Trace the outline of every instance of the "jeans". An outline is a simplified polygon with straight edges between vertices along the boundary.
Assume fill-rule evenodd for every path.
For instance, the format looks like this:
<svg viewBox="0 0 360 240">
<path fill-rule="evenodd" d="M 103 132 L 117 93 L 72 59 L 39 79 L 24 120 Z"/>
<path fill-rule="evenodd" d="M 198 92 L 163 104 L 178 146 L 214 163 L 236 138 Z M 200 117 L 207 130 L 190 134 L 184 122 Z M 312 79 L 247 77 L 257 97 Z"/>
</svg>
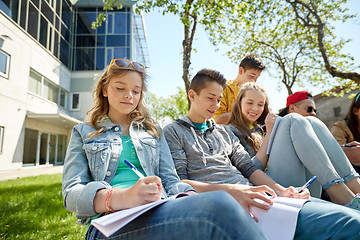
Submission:
<svg viewBox="0 0 360 240">
<path fill-rule="evenodd" d="M 300 211 L 298 217 L 297 225 L 295 233 L 295 240 L 323 240 L 328 239 L 335 240 L 339 239 L 354 240 L 360 240 L 360 211 L 318 199 L 312 197 L 312 200 L 305 203 L 303 207 Z"/>
<path fill-rule="evenodd" d="M 292 113 L 285 116 L 278 127 L 274 140 L 270 156 L 269 157 L 267 175 L 271 177 L 276 182 L 286 187 L 291 186 L 300 187 L 309 179 L 316 174 L 317 180 L 308 187 L 312 197 L 320 197 L 322 188 L 327 189 L 332 185 L 341 182 L 346 182 L 353 178 L 359 176 L 351 165 L 345 154 L 335 139 L 325 125 L 318 119 L 314 117 L 303 117 L 296 113 Z"/>
<path fill-rule="evenodd" d="M 143 239 L 177 239 L 182 240 L 186 239 L 197 240 L 212 239 L 217 240 L 224 239 L 231 240 L 240 239 L 249 240 L 266 239 L 254 221 L 249 215 L 237 202 L 231 195 L 221 191 L 198 194 L 169 201 L 145 213 L 109 237 L 109 239 L 134 239 L 138 240 Z M 97 229 L 92 226 L 87 231 L 86 239 L 106 239 Z"/>
</svg>

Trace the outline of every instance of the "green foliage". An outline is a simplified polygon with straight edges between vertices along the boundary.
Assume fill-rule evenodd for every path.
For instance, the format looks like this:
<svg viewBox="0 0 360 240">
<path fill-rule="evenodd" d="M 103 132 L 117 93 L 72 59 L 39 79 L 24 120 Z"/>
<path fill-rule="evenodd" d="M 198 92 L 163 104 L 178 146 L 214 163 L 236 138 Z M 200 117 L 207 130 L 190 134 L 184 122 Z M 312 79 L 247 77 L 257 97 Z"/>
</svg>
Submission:
<svg viewBox="0 0 360 240">
<path fill-rule="evenodd" d="M 103 10 L 106 11 L 110 11 L 114 10 L 114 7 L 116 7 L 116 9 L 122 9 L 122 7 L 123 7 L 121 2 L 125 2 L 125 0 L 103 0 L 104 5 L 103 6 Z M 99 13 L 96 19 L 96 21 L 91 23 L 91 28 L 94 29 L 97 27 L 100 27 L 105 20 L 106 22 L 106 13 Z"/>
<path fill-rule="evenodd" d="M 309 25 L 317 23 L 304 7 L 300 7 L 296 13 L 291 4 L 295 0 L 280 1 L 261 0 L 249 2 L 239 1 L 233 12 L 225 12 L 223 18 L 218 19 L 217 23 L 207 25 L 206 29 L 213 44 L 231 46 L 227 53 L 232 61 L 239 63 L 245 54 L 255 53 L 261 56 L 268 68 L 275 69 L 273 77 L 281 81 L 291 94 L 291 88 L 296 84 L 300 86 L 318 86 L 328 88 L 334 85 L 341 85 L 350 81 L 339 78 L 335 79 L 326 71 L 323 60 L 318 48 L 317 30 L 306 25 L 300 19 L 304 19 Z M 324 44 L 328 50 L 329 61 L 340 70 L 352 69 L 356 67 L 351 56 L 341 52 L 344 46 L 349 40 L 340 39 L 335 36 L 333 24 L 337 21 L 344 22 L 355 17 L 346 13 L 347 9 L 343 7 L 347 0 L 337 0 L 331 1 L 327 0 L 307 1 L 303 1 L 315 9 L 325 25 L 324 30 L 325 39 Z"/>
<path fill-rule="evenodd" d="M 63 200 L 61 192 L 61 184 L 62 174 L 45 175 L 34 177 L 30 177 L 4 181 L 0 181 L 0 239 L 22 239 L 26 240 L 31 239 L 84 239 L 85 233 L 85 228 L 76 224 L 76 219 L 74 214 L 67 211 L 63 205 Z"/>
<path fill-rule="evenodd" d="M 178 92 L 166 98 L 162 97 L 156 97 L 156 95 L 150 92 L 146 94 L 145 100 L 153 118 L 162 126 L 179 118 L 183 117 L 187 113 L 188 109 L 187 94 L 182 88 L 178 87 Z"/>
</svg>

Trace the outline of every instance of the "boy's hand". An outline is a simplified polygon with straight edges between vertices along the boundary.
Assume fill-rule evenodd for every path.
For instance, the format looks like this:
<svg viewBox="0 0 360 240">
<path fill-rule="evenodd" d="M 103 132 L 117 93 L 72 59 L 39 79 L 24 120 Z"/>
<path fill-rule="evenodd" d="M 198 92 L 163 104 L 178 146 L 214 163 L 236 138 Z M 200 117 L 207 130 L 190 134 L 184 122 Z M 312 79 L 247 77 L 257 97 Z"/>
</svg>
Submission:
<svg viewBox="0 0 360 240">
<path fill-rule="evenodd" d="M 265 193 L 269 193 L 272 197 L 276 197 L 276 194 L 273 189 L 272 189 L 265 185 L 257 186 L 246 186 L 242 185 L 232 184 L 233 186 L 226 191 L 233 196 L 239 203 L 249 214 L 255 221 L 259 221 L 258 220 L 255 216 L 250 213 L 249 208 L 251 206 L 257 207 L 261 209 L 268 210 L 270 205 L 274 204 L 273 203 L 272 198 Z M 267 204 L 263 204 L 257 201 L 255 201 L 255 199 L 259 199 L 264 201 Z"/>
<path fill-rule="evenodd" d="M 300 189 L 300 186 L 299 188 L 295 188 L 291 186 L 290 186 L 283 191 L 278 193 L 279 196 L 286 197 L 290 197 L 304 199 L 309 199 L 310 201 L 310 193 L 308 189 L 306 188 L 305 187 L 301 193 L 298 193 L 298 189 Z"/>
</svg>

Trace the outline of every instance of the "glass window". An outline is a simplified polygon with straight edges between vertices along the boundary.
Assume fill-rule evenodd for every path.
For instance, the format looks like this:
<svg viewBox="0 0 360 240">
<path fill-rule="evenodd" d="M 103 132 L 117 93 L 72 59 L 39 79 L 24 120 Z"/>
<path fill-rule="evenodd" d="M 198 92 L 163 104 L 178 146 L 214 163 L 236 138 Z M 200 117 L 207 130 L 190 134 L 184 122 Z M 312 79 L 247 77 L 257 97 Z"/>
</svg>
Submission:
<svg viewBox="0 0 360 240">
<path fill-rule="evenodd" d="M 48 80 L 49 79 L 44 79 L 43 97 L 55 103 L 58 103 L 59 97 L 59 88 Z"/>
<path fill-rule="evenodd" d="M 42 82 L 41 77 L 42 79 L 41 75 L 32 70 L 30 70 L 30 74 L 28 88 L 29 91 L 36 94 L 41 96 L 41 84 L 42 86 L 41 80 Z"/>
<path fill-rule="evenodd" d="M 106 38 L 107 39 L 106 44 L 107 47 L 113 47 L 126 46 L 125 39 L 126 39 L 124 35 L 107 35 Z"/>
<path fill-rule="evenodd" d="M 57 152 L 57 164 L 62 163 L 64 161 L 67 148 L 67 144 L 66 146 L 67 140 L 67 136 L 63 135 L 58 135 L 58 139 Z"/>
<path fill-rule="evenodd" d="M 4 134 L 4 127 L 2 126 L 0 126 L 0 154 L 1 154 L 3 150 L 3 146 Z"/>
<path fill-rule="evenodd" d="M 28 24 L 28 33 L 36 39 L 37 39 L 38 23 L 39 19 L 39 14 L 37 10 L 31 3 L 29 3 L 29 7 Z"/>
<path fill-rule="evenodd" d="M 58 16 L 60 16 L 61 2 L 63 1 L 59 0 L 56 0 L 56 12 Z"/>
<path fill-rule="evenodd" d="M 56 28 L 59 32 L 60 30 L 59 25 L 60 27 L 60 21 L 58 17 L 55 17 L 55 30 Z"/>
<path fill-rule="evenodd" d="M 18 10 L 19 0 L 0 0 L 0 8 L 2 11 L 16 22 L 17 22 L 18 14 Z"/>
<path fill-rule="evenodd" d="M 107 33 L 113 33 L 113 14 L 108 14 L 107 17 Z"/>
<path fill-rule="evenodd" d="M 65 39 L 66 41 L 70 42 L 70 32 L 68 28 L 63 24 L 61 24 L 61 34 Z"/>
<path fill-rule="evenodd" d="M 47 47 L 47 39 L 48 27 L 48 23 L 44 17 L 42 16 L 41 15 L 40 29 L 39 42 L 45 47 Z"/>
<path fill-rule="evenodd" d="M 106 54 L 107 52 L 106 57 L 106 65 L 109 65 L 110 63 L 113 58 L 113 54 L 111 53 L 113 53 L 113 49 L 112 48 L 108 48 Z"/>
<path fill-rule="evenodd" d="M 0 76 L 2 76 L 6 78 L 8 78 L 9 73 L 9 69 L 10 57 L 7 53 L 3 52 L 0 48 Z"/>
<path fill-rule="evenodd" d="M 80 13 L 78 14 L 77 27 L 77 33 L 80 34 L 95 34 L 95 29 L 92 29 L 90 24 L 96 20 L 96 15 L 95 13 L 91 13 L 85 12 L 87 13 Z"/>
<path fill-rule="evenodd" d="M 115 20 L 114 33 L 117 34 L 125 34 L 126 32 L 126 15 L 122 13 L 116 13 L 115 16 Z"/>
<path fill-rule="evenodd" d="M 77 48 L 76 50 L 75 69 L 76 70 L 94 70 L 94 63 L 95 57 L 94 59 L 95 53 L 95 48 Z"/>
<path fill-rule="evenodd" d="M 69 27 L 70 29 L 72 19 L 72 15 L 70 9 L 70 8 L 66 1 L 62 1 L 62 20 L 64 21 L 65 25 Z"/>
<path fill-rule="evenodd" d="M 77 36 L 76 46 L 79 47 L 95 47 L 95 35 L 81 35 Z"/>
<path fill-rule="evenodd" d="M 79 93 L 73 93 L 72 96 L 72 102 L 71 107 L 72 105 L 72 110 L 79 110 L 80 108 Z"/>
<path fill-rule="evenodd" d="M 97 46 L 105 46 L 105 35 L 97 35 Z"/>
<path fill-rule="evenodd" d="M 63 106 L 61 107 L 66 108 L 67 99 L 68 95 L 68 92 L 62 89 L 60 89 L 60 98 L 59 102 L 60 106 Z"/>
<path fill-rule="evenodd" d="M 54 31 L 54 43 L 53 54 L 57 57 L 58 57 L 59 41 L 59 35 L 57 31 Z"/>
<path fill-rule="evenodd" d="M 35 165 L 36 161 L 37 149 L 38 135 L 38 131 L 26 128 L 25 131 L 24 149 L 23 158 L 23 165 Z"/>
<path fill-rule="evenodd" d="M 104 67 L 105 59 L 105 49 L 103 48 L 97 48 L 96 51 L 96 70 L 103 70 L 105 66 Z"/>
<path fill-rule="evenodd" d="M 68 43 L 62 38 L 61 37 L 60 44 L 60 59 L 62 63 L 69 67 L 70 63 L 70 55 L 69 50 L 70 52 L 70 47 Z"/>
<path fill-rule="evenodd" d="M 113 57 L 114 59 L 121 58 L 126 58 L 126 49 L 124 48 L 114 48 L 114 57 Z"/>
<path fill-rule="evenodd" d="M 43 0 L 41 7 L 41 11 L 45 16 L 50 23 L 53 24 L 54 24 L 54 14 L 52 10 L 48 4 L 44 1 Z"/>
<path fill-rule="evenodd" d="M 26 21 L 27 17 L 26 19 L 27 10 L 26 5 L 27 7 L 27 1 L 21 1 L 20 16 L 20 26 L 24 29 L 26 29 Z"/>
<path fill-rule="evenodd" d="M 37 8 L 41 8 L 39 6 L 39 0 L 31 0 Z"/>
</svg>

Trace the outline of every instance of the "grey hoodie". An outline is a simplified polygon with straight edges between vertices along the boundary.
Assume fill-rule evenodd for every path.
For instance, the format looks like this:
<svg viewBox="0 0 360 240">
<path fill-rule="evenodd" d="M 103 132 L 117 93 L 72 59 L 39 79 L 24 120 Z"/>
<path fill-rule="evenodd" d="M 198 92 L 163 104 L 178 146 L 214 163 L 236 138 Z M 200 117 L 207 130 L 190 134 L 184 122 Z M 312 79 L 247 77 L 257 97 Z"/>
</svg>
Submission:
<svg viewBox="0 0 360 240">
<path fill-rule="evenodd" d="M 217 125 L 212 118 L 208 121 L 209 127 L 205 132 L 196 129 L 188 117 L 186 116 L 168 125 L 164 128 L 164 133 L 170 149 L 176 168 L 178 174 L 181 179 L 187 179 L 210 183 L 224 183 L 252 185 L 248 179 L 255 170 L 261 168 L 257 165 L 262 163 L 254 156 L 252 160 L 237 138 L 229 129 L 222 125 Z"/>
</svg>

